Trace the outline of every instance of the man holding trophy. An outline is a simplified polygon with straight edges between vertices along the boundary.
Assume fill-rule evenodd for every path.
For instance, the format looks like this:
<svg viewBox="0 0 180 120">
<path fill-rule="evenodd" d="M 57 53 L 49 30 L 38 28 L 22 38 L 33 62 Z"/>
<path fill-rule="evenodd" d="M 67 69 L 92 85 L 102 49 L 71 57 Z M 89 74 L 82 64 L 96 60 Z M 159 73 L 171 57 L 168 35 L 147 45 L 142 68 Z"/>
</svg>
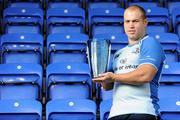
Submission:
<svg viewBox="0 0 180 120">
<path fill-rule="evenodd" d="M 163 50 L 159 42 L 146 34 L 146 28 L 148 23 L 144 9 L 138 6 L 134 5 L 127 8 L 124 13 L 124 30 L 128 37 L 128 45 L 121 49 L 116 52 L 113 59 L 113 72 L 108 72 L 102 73 L 94 77 L 92 81 L 100 83 L 105 90 L 113 89 L 113 103 L 110 111 L 109 120 L 157 120 L 157 116 L 159 115 L 158 108 L 159 110 L 158 99 L 158 84 L 162 69 L 163 63 L 165 59 L 165 55 Z"/>
</svg>

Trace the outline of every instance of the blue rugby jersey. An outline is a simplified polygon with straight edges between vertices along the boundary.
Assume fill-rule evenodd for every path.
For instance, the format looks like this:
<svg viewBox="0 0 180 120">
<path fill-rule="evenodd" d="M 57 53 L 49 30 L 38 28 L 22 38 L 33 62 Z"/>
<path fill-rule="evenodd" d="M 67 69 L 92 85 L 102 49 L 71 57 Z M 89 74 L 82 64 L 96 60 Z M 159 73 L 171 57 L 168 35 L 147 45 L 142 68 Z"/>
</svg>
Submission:
<svg viewBox="0 0 180 120">
<path fill-rule="evenodd" d="M 153 80 L 149 83 L 147 83 L 140 85 L 133 85 L 116 82 L 114 83 L 113 96 L 113 104 L 111 108 L 110 115 L 109 117 L 112 117 L 124 114 L 137 113 L 148 114 L 157 115 L 159 114 L 158 109 L 159 109 L 159 105 L 157 104 L 158 100 L 157 96 L 159 80 L 162 69 L 163 63 L 165 59 L 165 55 L 163 50 L 159 42 L 153 38 L 148 36 L 146 36 L 136 44 L 133 45 L 129 45 L 120 50 L 115 53 L 113 61 L 113 71 L 118 74 L 130 72 L 134 70 L 139 66 L 143 64 L 150 64 L 156 68 L 157 69 L 157 73 Z"/>
</svg>

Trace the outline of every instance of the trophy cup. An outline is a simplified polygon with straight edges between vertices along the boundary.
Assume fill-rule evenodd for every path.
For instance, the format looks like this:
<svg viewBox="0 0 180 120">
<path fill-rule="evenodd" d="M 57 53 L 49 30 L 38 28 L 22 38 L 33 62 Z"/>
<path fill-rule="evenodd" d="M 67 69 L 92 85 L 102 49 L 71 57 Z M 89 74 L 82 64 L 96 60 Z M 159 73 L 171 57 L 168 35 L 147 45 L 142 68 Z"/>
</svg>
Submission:
<svg viewBox="0 0 180 120">
<path fill-rule="evenodd" d="M 110 40 L 105 39 L 101 39 L 95 38 L 97 39 L 93 39 L 90 41 L 88 41 L 88 51 L 87 49 L 88 54 L 88 58 L 89 64 L 91 68 L 93 76 L 94 77 L 96 77 L 101 73 L 107 72 L 109 65 L 110 57 L 110 53 L 111 47 Z"/>
</svg>

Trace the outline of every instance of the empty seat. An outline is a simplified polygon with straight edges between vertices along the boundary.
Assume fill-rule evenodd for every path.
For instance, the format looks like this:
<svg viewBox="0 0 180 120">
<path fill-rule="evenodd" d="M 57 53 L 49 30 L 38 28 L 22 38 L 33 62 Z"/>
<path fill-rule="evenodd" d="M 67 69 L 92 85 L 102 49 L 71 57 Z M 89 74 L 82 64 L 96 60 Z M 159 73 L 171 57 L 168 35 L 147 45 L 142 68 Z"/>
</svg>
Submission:
<svg viewBox="0 0 180 120">
<path fill-rule="evenodd" d="M 47 9 L 48 8 L 73 8 L 73 7 L 77 8 L 80 7 L 78 8 L 83 7 L 83 2 L 85 1 L 81 0 L 46 0 Z"/>
<path fill-rule="evenodd" d="M 122 1 L 118 0 L 87 0 L 88 8 L 92 9 L 93 8 L 117 8 L 122 6 Z"/>
<path fill-rule="evenodd" d="M 84 99 L 88 99 L 92 97 L 92 81 L 90 73 L 89 65 L 84 63 L 56 63 L 48 65 L 46 73 L 46 79 L 47 93 L 48 99 L 62 99 L 69 98 Z"/>
<path fill-rule="evenodd" d="M 161 119 L 164 120 L 180 120 L 180 106 L 179 108 L 180 102 L 180 97 L 173 99 L 169 97 L 168 98 L 161 100 L 161 98 L 159 103 L 160 105 Z"/>
<path fill-rule="evenodd" d="M 100 103 L 100 120 L 108 120 L 109 115 L 112 104 L 112 99 L 108 99 L 110 100 L 105 100 Z"/>
<path fill-rule="evenodd" d="M 176 7 L 178 8 L 174 8 L 172 12 L 172 20 L 174 31 L 177 35 L 178 34 L 179 37 L 180 35 L 180 7 Z"/>
<path fill-rule="evenodd" d="M 172 12 L 174 8 L 180 7 L 180 3 L 179 0 L 164 0 L 164 4 L 166 5 L 163 5 L 167 8 L 168 8 L 170 15 L 172 15 Z"/>
<path fill-rule="evenodd" d="M 167 100 L 168 98 L 175 99 L 179 98 L 180 94 L 179 92 L 176 92 L 180 90 L 180 70 L 179 72 L 180 67 L 180 63 L 178 62 L 168 62 L 166 63 L 165 63 L 163 67 L 162 74 L 160 81 L 160 85 L 158 93 L 159 95 L 160 101 Z"/>
<path fill-rule="evenodd" d="M 42 69 L 40 65 L 36 64 L 0 64 L 0 70 L 1 68 L 0 75 L 0 88 L 1 100 L 16 99 L 14 100 L 20 99 L 37 100 L 41 99 L 42 85 Z"/>
<path fill-rule="evenodd" d="M 124 32 L 123 25 L 123 17 L 124 9 L 120 8 L 92 8 L 94 9 L 89 9 L 88 23 L 89 29 L 89 35 L 92 36 L 96 35 L 97 34 L 101 34 L 105 33 L 103 34 L 114 33 L 122 33 Z"/>
<path fill-rule="evenodd" d="M 52 8 L 47 10 L 47 32 L 48 34 L 59 33 L 71 33 L 69 32 L 77 33 L 81 33 L 85 32 L 85 11 L 81 8 L 77 8 L 73 7 L 71 8 L 67 7 L 69 8 Z"/>
<path fill-rule="evenodd" d="M 4 33 L 42 33 L 43 23 L 43 11 L 39 8 L 27 8 L 17 7 L 19 8 L 13 7 L 9 7 L 11 8 L 7 8 L 4 10 L 3 19 Z"/>
<path fill-rule="evenodd" d="M 17 7 L 32 8 L 41 8 L 43 4 L 43 0 L 25 0 L 27 1 L 19 0 L 4 0 L 5 2 L 5 6 L 8 7 Z"/>
<path fill-rule="evenodd" d="M 158 4 L 155 2 L 129 2 L 129 6 L 136 5 L 140 6 L 144 8 L 145 7 L 158 7 Z"/>
<path fill-rule="evenodd" d="M 173 33 L 150 33 L 149 35 L 153 37 L 158 40 L 161 44 L 165 52 L 166 56 L 166 62 L 178 62 L 179 58 L 178 59 L 179 55 L 179 39 L 177 35 Z"/>
<path fill-rule="evenodd" d="M 43 45 L 43 38 L 41 35 L 37 34 L 4 34 L 1 39 L 1 43 L 2 51 L 1 56 L 2 60 L 1 63 L 34 63 L 43 64 L 43 50 L 44 46 Z"/>
<path fill-rule="evenodd" d="M 93 101 L 85 99 L 62 99 L 58 100 L 53 100 L 48 102 L 46 106 L 46 120 L 78 120 L 96 120 L 96 103 Z M 75 92 L 74 94 L 76 94 Z"/>
<path fill-rule="evenodd" d="M 79 63 L 87 63 L 86 50 L 87 46 L 87 42 L 89 38 L 87 35 L 79 33 L 64 33 L 60 34 L 52 34 L 48 36 L 47 41 L 47 57 L 48 63 L 60 63 L 64 62 Z"/>
<path fill-rule="evenodd" d="M 179 120 L 180 116 L 180 106 L 179 108 L 180 102 L 180 93 L 177 91 L 180 91 L 180 69 L 180 63 L 178 62 L 169 62 L 165 64 L 162 71 L 162 76 L 160 82 L 159 93 L 158 91 L 159 97 L 159 101 L 161 117 L 162 120 L 170 120 L 174 119 Z"/>
<path fill-rule="evenodd" d="M 148 21 L 148 25 L 147 30 L 148 33 L 154 32 L 158 33 L 159 32 L 169 32 L 170 27 L 169 29 L 170 20 L 169 17 L 168 9 L 160 7 L 144 7 L 144 9 L 145 9 Z"/>
<path fill-rule="evenodd" d="M 40 102 L 33 100 L 0 100 L 0 119 L 3 120 L 42 120 L 42 106 Z"/>
</svg>

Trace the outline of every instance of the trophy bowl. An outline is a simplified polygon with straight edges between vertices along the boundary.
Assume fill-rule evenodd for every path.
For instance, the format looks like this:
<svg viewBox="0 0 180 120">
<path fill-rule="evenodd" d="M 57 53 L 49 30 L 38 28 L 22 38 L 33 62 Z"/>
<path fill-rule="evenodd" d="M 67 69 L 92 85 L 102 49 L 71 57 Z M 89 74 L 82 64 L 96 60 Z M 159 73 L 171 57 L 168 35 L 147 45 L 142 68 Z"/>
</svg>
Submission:
<svg viewBox="0 0 180 120">
<path fill-rule="evenodd" d="M 96 77 L 101 73 L 107 72 L 109 65 L 110 57 L 110 53 L 111 47 L 110 40 L 101 38 L 95 38 L 93 39 L 88 41 L 88 51 L 87 49 L 88 55 L 88 61 L 91 68 L 91 70 L 94 78 L 95 77 Z"/>
</svg>

